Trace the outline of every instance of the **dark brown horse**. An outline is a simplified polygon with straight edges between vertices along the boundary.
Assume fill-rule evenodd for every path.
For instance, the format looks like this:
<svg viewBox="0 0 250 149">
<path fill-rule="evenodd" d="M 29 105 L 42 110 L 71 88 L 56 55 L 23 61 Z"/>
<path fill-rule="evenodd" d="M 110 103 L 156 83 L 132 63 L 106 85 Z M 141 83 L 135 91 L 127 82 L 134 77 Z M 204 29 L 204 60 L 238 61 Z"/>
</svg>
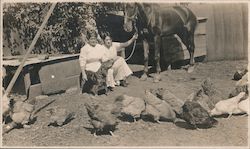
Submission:
<svg viewBox="0 0 250 149">
<path fill-rule="evenodd" d="M 156 66 L 156 74 L 154 78 L 154 82 L 158 82 L 161 80 L 160 77 L 161 68 L 160 67 L 160 52 L 162 44 L 162 37 L 177 34 L 181 39 L 187 48 L 190 54 L 190 66 L 194 66 L 194 51 L 195 47 L 194 42 L 194 32 L 197 25 L 197 18 L 191 10 L 186 7 L 182 6 L 176 6 L 178 5 L 173 6 L 163 7 L 158 4 L 142 3 L 125 3 L 124 31 L 130 32 L 137 29 L 140 37 L 142 37 L 144 50 L 144 72 L 141 78 L 142 80 L 146 80 L 148 76 L 148 65 L 149 43 L 152 34 L 154 42 L 155 49 L 154 47 Z"/>
</svg>

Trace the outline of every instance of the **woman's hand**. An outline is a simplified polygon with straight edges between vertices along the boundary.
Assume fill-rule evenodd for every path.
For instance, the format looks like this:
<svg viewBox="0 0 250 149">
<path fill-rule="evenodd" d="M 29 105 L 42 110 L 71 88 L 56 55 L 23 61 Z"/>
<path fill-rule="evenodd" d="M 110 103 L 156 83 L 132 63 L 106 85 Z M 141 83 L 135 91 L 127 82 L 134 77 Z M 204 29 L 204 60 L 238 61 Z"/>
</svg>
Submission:
<svg viewBox="0 0 250 149">
<path fill-rule="evenodd" d="M 133 35 L 132 39 L 135 40 L 138 38 L 138 33 L 137 32 Z"/>
<path fill-rule="evenodd" d="M 82 73 L 82 79 L 86 81 L 88 80 L 87 77 L 85 70 L 83 70 Z"/>
<path fill-rule="evenodd" d="M 120 43 L 120 47 L 118 49 L 126 48 L 127 47 L 135 41 L 138 37 L 138 33 L 136 32 L 131 39 L 126 42 L 122 43 Z"/>
</svg>

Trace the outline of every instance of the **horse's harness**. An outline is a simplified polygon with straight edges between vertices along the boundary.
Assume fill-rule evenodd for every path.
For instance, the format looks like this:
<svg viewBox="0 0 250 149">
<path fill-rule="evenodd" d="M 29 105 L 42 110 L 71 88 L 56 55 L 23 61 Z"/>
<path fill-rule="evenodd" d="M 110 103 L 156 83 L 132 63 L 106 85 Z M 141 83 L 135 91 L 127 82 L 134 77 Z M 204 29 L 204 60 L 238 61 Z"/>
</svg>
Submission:
<svg viewBox="0 0 250 149">
<path fill-rule="evenodd" d="M 126 61 L 128 61 L 132 56 L 134 53 L 137 39 L 136 41 L 135 39 L 133 46 L 132 52 L 130 54 L 125 60 Z M 137 33 L 138 31 L 138 30 L 136 26 L 136 25 L 135 21 L 133 24 L 136 31 Z"/>
<path fill-rule="evenodd" d="M 135 15 L 130 16 L 130 17 L 126 15 L 124 16 L 127 17 L 129 19 L 133 20 L 133 25 L 137 33 L 138 33 L 138 27 L 137 29 L 135 18 L 137 18 L 137 10 L 138 12 L 137 8 L 138 10 L 137 6 L 134 14 Z M 130 54 L 125 60 L 126 61 L 128 61 L 132 56 L 134 53 L 137 39 L 136 41 L 135 39 L 133 46 L 132 52 Z"/>
</svg>

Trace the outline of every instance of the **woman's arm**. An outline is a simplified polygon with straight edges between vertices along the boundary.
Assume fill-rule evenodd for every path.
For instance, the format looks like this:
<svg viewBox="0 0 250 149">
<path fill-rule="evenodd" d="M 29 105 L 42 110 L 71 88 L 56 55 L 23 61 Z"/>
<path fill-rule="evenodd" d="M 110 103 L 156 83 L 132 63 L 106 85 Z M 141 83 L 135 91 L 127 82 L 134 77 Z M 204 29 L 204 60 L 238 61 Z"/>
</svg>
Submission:
<svg viewBox="0 0 250 149">
<path fill-rule="evenodd" d="M 82 78 L 86 80 L 87 80 L 87 76 L 85 71 L 87 60 L 87 51 L 86 44 L 83 48 L 82 46 L 79 57 L 80 66 L 82 73 Z"/>
<path fill-rule="evenodd" d="M 122 43 L 119 44 L 119 48 L 118 49 L 126 48 L 127 47 L 131 44 L 132 44 L 132 42 L 136 40 L 138 38 L 138 34 L 136 32 L 131 39 L 126 42 Z"/>
</svg>

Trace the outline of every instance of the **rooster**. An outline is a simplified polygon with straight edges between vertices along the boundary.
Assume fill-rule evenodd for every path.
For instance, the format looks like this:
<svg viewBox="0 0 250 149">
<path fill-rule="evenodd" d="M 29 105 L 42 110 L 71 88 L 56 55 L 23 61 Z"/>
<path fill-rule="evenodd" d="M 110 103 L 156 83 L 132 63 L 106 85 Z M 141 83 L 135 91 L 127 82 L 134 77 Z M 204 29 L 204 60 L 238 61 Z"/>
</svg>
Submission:
<svg viewBox="0 0 250 149">
<path fill-rule="evenodd" d="M 90 122 L 94 129 L 94 136 L 96 136 L 96 133 L 99 132 L 101 133 L 109 131 L 108 132 L 113 136 L 114 136 L 113 132 L 118 124 L 118 122 L 114 111 L 112 111 L 113 107 L 112 105 L 109 105 L 105 107 L 97 105 L 90 105 L 87 103 L 83 104 L 85 105 L 88 115 L 90 118 Z"/>
<path fill-rule="evenodd" d="M 214 118 L 210 117 L 209 113 L 198 103 L 193 101 L 186 101 L 182 107 L 183 111 L 180 115 L 180 118 L 184 120 L 189 124 L 193 126 L 193 127 L 197 129 L 200 128 L 208 128 L 212 127 L 218 123 Z"/>
</svg>

